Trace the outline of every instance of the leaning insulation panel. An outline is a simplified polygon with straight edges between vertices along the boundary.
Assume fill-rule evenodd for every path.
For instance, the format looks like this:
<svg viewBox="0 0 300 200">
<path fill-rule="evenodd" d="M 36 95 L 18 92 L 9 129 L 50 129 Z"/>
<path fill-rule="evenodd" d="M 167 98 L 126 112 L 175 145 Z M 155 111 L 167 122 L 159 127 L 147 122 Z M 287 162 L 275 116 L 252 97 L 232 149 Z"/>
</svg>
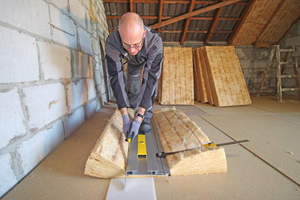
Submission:
<svg viewBox="0 0 300 200">
<path fill-rule="evenodd" d="M 166 156 L 167 160 L 172 176 L 177 175 L 191 175 L 198 174 L 221 173 L 227 172 L 227 165 L 225 152 L 223 148 L 206 148 L 202 146 L 210 142 L 208 138 L 198 126 L 192 121 L 181 111 L 177 110 L 174 108 L 165 108 L 154 111 L 153 120 L 156 125 L 159 136 L 165 152 L 170 152 L 184 150 L 197 147 L 201 147 L 201 148 L 190 151 L 183 152 Z"/>
<path fill-rule="evenodd" d="M 162 73 L 162 77 L 160 86 L 159 103 L 163 105 L 194 105 L 194 92 L 193 69 L 193 61 L 192 48 L 167 47 L 164 47 L 164 59 Z"/>
</svg>

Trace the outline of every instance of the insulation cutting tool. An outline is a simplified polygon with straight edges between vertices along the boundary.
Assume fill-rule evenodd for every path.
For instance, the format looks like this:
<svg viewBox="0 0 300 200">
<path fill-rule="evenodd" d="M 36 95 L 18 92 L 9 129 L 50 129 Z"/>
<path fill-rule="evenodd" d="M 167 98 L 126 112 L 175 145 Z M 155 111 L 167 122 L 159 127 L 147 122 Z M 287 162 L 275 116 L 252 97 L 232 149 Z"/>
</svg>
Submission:
<svg viewBox="0 0 300 200">
<path fill-rule="evenodd" d="M 177 151 L 169 152 L 160 152 L 156 153 L 156 157 L 162 158 L 167 156 L 168 155 L 173 155 L 177 153 L 189 151 L 196 149 L 198 149 L 204 147 L 209 148 L 214 147 L 218 147 L 230 145 L 243 143 L 245 142 L 249 142 L 249 140 L 241 140 L 239 141 L 231 142 L 216 144 L 212 142 L 211 142 L 207 144 L 205 144 L 202 146 L 189 149 Z"/>
</svg>

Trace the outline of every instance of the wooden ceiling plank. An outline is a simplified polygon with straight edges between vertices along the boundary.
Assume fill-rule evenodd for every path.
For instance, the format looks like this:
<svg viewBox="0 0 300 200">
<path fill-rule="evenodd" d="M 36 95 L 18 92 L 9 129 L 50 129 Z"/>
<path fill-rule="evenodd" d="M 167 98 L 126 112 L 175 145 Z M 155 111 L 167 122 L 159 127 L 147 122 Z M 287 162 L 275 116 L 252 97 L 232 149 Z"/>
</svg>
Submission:
<svg viewBox="0 0 300 200">
<path fill-rule="evenodd" d="M 184 28 L 181 38 L 180 44 L 183 45 L 183 43 L 184 43 L 188 28 L 190 22 L 190 18 L 186 19 L 184 26 Z M 189 12 L 190 14 L 193 10 L 195 2 L 195 0 L 191 0 L 191 1 L 189 5 Z"/>
<path fill-rule="evenodd" d="M 227 41 L 227 44 L 232 45 L 232 43 L 234 39 L 239 31 L 246 18 L 249 14 L 256 0 L 249 0 L 249 2 L 248 2 L 246 7 L 243 12 L 239 20 L 235 26 L 233 30 L 233 32 L 229 37 Z"/>
<path fill-rule="evenodd" d="M 204 44 L 207 45 L 211 37 L 215 27 L 220 16 L 221 12 L 223 8 L 223 7 L 220 8 L 215 11 L 215 12 L 212 22 L 210 24 L 208 32 L 205 37 L 204 40 Z M 225 0 L 221 0 L 222 3 Z"/>
<path fill-rule="evenodd" d="M 203 13 L 220 8 L 221 7 L 225 7 L 223 6 L 229 5 L 237 2 L 241 0 L 229 0 L 227 1 L 226 1 L 214 4 L 215 5 L 208 6 L 204 8 L 201 8 L 190 13 L 187 13 L 164 21 L 150 26 L 152 29 L 156 29 L 160 27 L 161 27 L 174 23 L 178 21 L 180 21 L 193 16 Z"/>
<path fill-rule="evenodd" d="M 159 8 L 158 23 L 162 22 L 162 18 L 163 8 L 164 0 L 160 0 Z M 160 33 L 161 29 L 162 28 L 158 28 L 158 32 Z"/>
<path fill-rule="evenodd" d="M 280 8 L 284 2 L 286 0 L 282 0 L 278 5 L 276 9 L 272 15 L 269 19 L 268 21 L 263 28 L 260 33 L 257 37 L 255 41 L 256 42 L 257 42 L 262 34 L 273 19 L 274 17 L 277 13 Z"/>
</svg>

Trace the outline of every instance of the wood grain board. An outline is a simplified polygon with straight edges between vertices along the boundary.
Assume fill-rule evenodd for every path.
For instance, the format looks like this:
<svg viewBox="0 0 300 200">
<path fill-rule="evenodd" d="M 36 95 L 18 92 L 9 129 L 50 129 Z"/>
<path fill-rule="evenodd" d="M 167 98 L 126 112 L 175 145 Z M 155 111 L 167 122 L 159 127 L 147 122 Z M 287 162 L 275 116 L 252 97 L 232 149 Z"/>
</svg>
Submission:
<svg viewBox="0 0 300 200">
<path fill-rule="evenodd" d="M 197 101 L 201 101 L 199 102 L 204 103 L 208 102 L 208 93 L 211 91 L 207 91 L 207 87 L 209 87 L 209 85 L 206 85 L 205 82 L 204 77 L 206 72 L 203 65 L 205 65 L 205 60 L 201 59 L 201 55 L 200 54 L 202 53 L 203 47 L 201 49 L 201 47 L 197 49 L 195 49 L 193 50 L 194 54 L 194 79 L 196 79 L 194 90 L 195 94 L 195 100 Z"/>
<path fill-rule="evenodd" d="M 179 151 L 197 147 L 202 147 L 199 149 L 177 153 L 166 157 L 172 176 L 181 175 L 207 174 L 212 173 L 223 173 L 227 172 L 227 166 L 225 152 L 223 148 L 206 148 L 202 146 L 210 142 L 207 136 L 203 132 L 200 127 L 196 125 L 196 123 L 192 121 L 182 112 L 173 107 L 174 108 L 164 108 L 154 111 L 153 120 L 155 122 L 159 136 L 165 152 Z"/>
<path fill-rule="evenodd" d="M 224 47 L 205 47 L 204 55 L 207 64 L 206 67 L 209 79 L 209 84 L 211 88 L 212 98 L 213 96 L 214 105 L 218 107 L 221 106 L 229 106 L 246 105 L 251 104 L 250 96 L 246 85 L 238 58 L 236 54 L 233 46 L 226 46 Z"/>
<path fill-rule="evenodd" d="M 164 60 L 163 64 L 162 77 L 160 87 L 161 92 L 158 99 L 160 104 L 165 105 L 194 105 L 194 88 L 193 71 L 193 67 L 192 48 L 165 47 L 164 48 Z"/>
</svg>

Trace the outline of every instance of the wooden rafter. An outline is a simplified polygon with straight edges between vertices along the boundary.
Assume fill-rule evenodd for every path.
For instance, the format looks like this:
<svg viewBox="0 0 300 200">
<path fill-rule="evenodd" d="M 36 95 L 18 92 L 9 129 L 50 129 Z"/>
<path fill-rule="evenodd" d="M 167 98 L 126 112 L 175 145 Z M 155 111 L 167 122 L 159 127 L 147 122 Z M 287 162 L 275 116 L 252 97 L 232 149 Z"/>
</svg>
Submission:
<svg viewBox="0 0 300 200">
<path fill-rule="evenodd" d="M 169 4 L 188 4 L 191 2 L 189 1 L 179 1 L 169 0 L 165 0 L 164 3 Z M 160 0 L 133 0 L 134 3 L 150 3 L 148 4 L 155 3 L 159 3 Z M 131 0 L 103 0 L 104 3 L 127 3 Z M 220 1 L 195 1 L 195 4 L 206 4 L 208 5 L 217 3 Z M 247 2 L 237 2 L 233 4 L 236 5 L 247 5 Z"/>
<path fill-rule="evenodd" d="M 170 24 L 174 23 L 178 21 L 180 21 L 193 16 L 203 13 L 220 8 L 221 7 L 225 7 L 223 6 L 229 5 L 237 2 L 241 0 L 229 0 L 227 1 L 226 1 L 214 4 L 210 6 L 193 11 L 194 12 L 184 14 L 159 23 L 155 24 L 149 27 L 153 28 L 151 29 L 156 29 Z"/>
<path fill-rule="evenodd" d="M 133 5 L 133 0 L 130 0 L 130 12 L 134 12 Z"/>
<path fill-rule="evenodd" d="M 162 18 L 163 8 L 164 0 L 160 0 L 159 8 L 158 23 L 162 22 Z M 158 28 L 158 32 L 162 31 L 161 30 L 161 28 Z"/>
<path fill-rule="evenodd" d="M 249 1 L 241 16 L 239 20 L 235 26 L 233 30 L 233 32 L 230 36 L 227 41 L 227 44 L 232 45 L 232 43 L 237 34 L 240 29 L 246 18 L 249 14 L 256 0 L 249 0 Z"/>
<path fill-rule="evenodd" d="M 204 39 L 204 44 L 207 45 L 212 35 L 214 29 L 216 25 L 220 15 L 223 8 L 222 6 L 221 8 L 220 8 L 216 10 L 212 21 L 209 27 L 208 33 L 206 35 Z M 222 3 L 225 0 L 221 0 Z"/>
<path fill-rule="evenodd" d="M 181 38 L 180 44 L 182 45 L 184 43 L 186 35 L 190 21 L 190 18 L 187 18 L 185 21 L 184 28 Z M 195 2 L 195 0 L 191 0 L 191 1 L 189 5 L 189 12 L 190 14 L 193 10 Z"/>
<path fill-rule="evenodd" d="M 180 33 L 181 35 L 182 31 L 183 30 L 161 30 L 161 33 Z M 187 33 L 207 33 L 208 31 L 195 30 L 191 30 L 189 31 L 188 29 Z M 213 31 L 213 33 L 232 33 L 232 31 Z M 110 33 L 114 31 L 115 30 L 109 30 Z"/>
<path fill-rule="evenodd" d="M 190 17 L 190 20 L 213 20 L 213 17 Z M 141 16 L 142 19 L 159 19 L 159 17 L 157 16 Z M 230 20 L 237 21 L 240 19 L 238 18 L 230 18 L 222 17 L 224 18 L 219 18 L 219 20 Z M 107 19 L 120 19 L 121 16 L 107 16 Z M 170 19 L 173 17 L 161 17 L 162 20 Z"/>
</svg>

